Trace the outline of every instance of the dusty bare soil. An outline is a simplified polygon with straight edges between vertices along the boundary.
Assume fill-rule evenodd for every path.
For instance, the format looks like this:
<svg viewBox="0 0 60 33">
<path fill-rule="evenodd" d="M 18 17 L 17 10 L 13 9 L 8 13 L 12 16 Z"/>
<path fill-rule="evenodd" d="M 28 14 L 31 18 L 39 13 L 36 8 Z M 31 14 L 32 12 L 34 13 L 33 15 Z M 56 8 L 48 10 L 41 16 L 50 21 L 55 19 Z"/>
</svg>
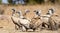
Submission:
<svg viewBox="0 0 60 33">
<path fill-rule="evenodd" d="M 43 16 L 45 14 L 47 14 L 45 13 L 49 10 L 47 9 L 54 8 L 55 8 L 55 14 L 59 15 L 60 17 L 60 5 L 33 5 L 21 6 L 22 5 L 14 6 L 6 6 L 0 5 L 0 9 L 4 10 L 4 15 L 10 15 L 11 17 L 12 11 L 11 9 L 13 8 L 17 10 L 17 11 L 22 10 L 23 14 L 25 9 L 29 9 L 31 12 L 26 15 L 25 17 L 27 17 L 31 19 L 34 15 L 34 12 L 33 11 L 37 9 L 41 9 L 42 11 Z M 60 29 L 55 31 L 48 30 L 44 30 L 37 32 L 20 32 L 19 30 L 15 30 L 15 26 L 12 21 L 11 19 L 6 19 L 9 17 L 2 19 L 0 19 L 0 33 L 60 33 Z"/>
</svg>

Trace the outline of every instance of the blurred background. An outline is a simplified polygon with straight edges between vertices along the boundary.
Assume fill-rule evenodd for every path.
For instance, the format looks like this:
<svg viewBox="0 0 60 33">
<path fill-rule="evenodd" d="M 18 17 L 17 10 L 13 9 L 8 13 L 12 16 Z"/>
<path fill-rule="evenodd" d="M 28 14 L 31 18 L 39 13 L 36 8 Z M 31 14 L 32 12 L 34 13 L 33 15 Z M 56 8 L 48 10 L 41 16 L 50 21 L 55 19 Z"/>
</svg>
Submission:
<svg viewBox="0 0 60 33">
<path fill-rule="evenodd" d="M 43 10 L 43 12 L 42 10 L 43 14 L 50 8 L 55 8 L 58 13 L 60 14 L 59 12 L 60 6 L 60 0 L 0 0 L 0 14 L 6 14 L 11 15 L 11 9 L 13 8 L 17 10 L 22 10 L 23 13 L 25 10 L 25 9 L 29 9 L 31 11 L 35 11 L 33 10 L 39 9 Z M 17 6 L 16 7 L 16 5 L 17 5 Z"/>
<path fill-rule="evenodd" d="M 20 4 L 24 5 L 31 4 L 29 5 L 40 4 L 47 4 L 45 3 L 50 4 L 60 4 L 60 0 L 0 0 L 0 4 L 13 4 L 13 5 L 17 4 L 15 5 Z"/>
</svg>

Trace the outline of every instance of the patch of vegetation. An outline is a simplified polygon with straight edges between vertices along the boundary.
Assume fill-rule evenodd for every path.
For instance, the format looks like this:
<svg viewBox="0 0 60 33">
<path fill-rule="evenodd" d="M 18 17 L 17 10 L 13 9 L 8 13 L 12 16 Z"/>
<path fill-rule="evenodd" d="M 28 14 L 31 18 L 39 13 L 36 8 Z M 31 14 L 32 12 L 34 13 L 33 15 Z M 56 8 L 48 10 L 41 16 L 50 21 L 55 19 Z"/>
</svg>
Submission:
<svg viewBox="0 0 60 33">
<path fill-rule="evenodd" d="M 0 5 L 2 1 L 3 0 L 0 0 Z"/>
<path fill-rule="evenodd" d="M 44 0 L 28 0 L 27 4 L 40 4 L 44 3 Z"/>
<path fill-rule="evenodd" d="M 44 4 L 45 1 L 43 0 L 24 0 L 26 4 L 34 4 L 32 5 L 37 4 Z M 60 4 L 60 0 L 49 0 L 50 2 L 54 4 L 55 3 L 56 3 Z M 9 3 L 12 4 L 12 0 L 8 0 Z M 1 2 L 3 0 L 0 0 L 0 4 Z"/>
<path fill-rule="evenodd" d="M 8 0 L 9 3 L 12 4 L 12 0 Z"/>
<path fill-rule="evenodd" d="M 29 4 L 36 4 L 36 1 L 34 0 L 29 0 L 28 3 Z"/>
<path fill-rule="evenodd" d="M 44 2 L 44 0 L 34 0 L 39 4 L 45 3 Z"/>
</svg>

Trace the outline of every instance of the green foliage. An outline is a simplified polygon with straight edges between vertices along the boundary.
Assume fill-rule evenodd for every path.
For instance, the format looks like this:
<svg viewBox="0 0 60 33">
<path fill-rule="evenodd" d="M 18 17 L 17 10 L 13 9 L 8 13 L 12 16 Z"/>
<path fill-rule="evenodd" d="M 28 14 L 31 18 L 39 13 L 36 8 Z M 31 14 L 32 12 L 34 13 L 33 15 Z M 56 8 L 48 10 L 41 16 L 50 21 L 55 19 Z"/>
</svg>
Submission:
<svg viewBox="0 0 60 33">
<path fill-rule="evenodd" d="M 45 1 L 43 0 L 24 0 L 26 4 L 44 4 Z M 48 0 L 52 3 L 56 3 L 60 4 L 60 0 Z M 9 3 L 12 4 L 12 0 L 8 0 Z M 0 0 L 0 5 L 1 3 L 1 1 L 3 0 Z"/>
<path fill-rule="evenodd" d="M 0 5 L 1 3 L 1 1 L 3 0 L 0 0 Z"/>
<path fill-rule="evenodd" d="M 28 0 L 28 4 L 40 4 L 44 3 L 44 0 Z"/>
<path fill-rule="evenodd" d="M 43 0 L 28 0 L 28 2 L 26 3 L 31 4 L 44 4 L 45 1 Z M 56 3 L 60 4 L 60 0 L 48 0 L 48 4 L 50 2 L 54 4 Z"/>
<path fill-rule="evenodd" d="M 44 2 L 44 0 L 34 0 L 39 4 L 45 3 Z"/>
<path fill-rule="evenodd" d="M 34 0 L 28 0 L 28 4 L 36 4 L 36 1 Z"/>
<path fill-rule="evenodd" d="M 12 0 L 8 0 L 9 3 L 12 4 Z"/>
</svg>

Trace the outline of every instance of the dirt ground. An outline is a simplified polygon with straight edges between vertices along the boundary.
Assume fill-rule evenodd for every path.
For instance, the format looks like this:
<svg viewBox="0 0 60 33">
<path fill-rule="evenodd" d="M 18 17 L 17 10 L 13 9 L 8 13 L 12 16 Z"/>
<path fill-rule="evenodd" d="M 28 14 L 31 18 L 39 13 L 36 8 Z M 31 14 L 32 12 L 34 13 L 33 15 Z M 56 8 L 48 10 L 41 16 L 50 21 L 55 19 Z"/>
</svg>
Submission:
<svg viewBox="0 0 60 33">
<path fill-rule="evenodd" d="M 2 6 L 4 5 L 0 5 L 0 9 L 4 10 L 4 15 L 10 15 L 11 17 L 12 12 L 11 8 L 12 10 L 13 8 L 17 10 L 15 11 L 17 11 L 21 10 L 24 14 L 25 9 L 29 9 L 30 11 L 30 13 L 29 13 L 24 17 L 31 18 L 29 19 L 33 18 L 34 14 L 34 12 L 33 11 L 37 9 L 42 10 L 42 15 L 45 15 L 48 10 L 48 9 L 53 8 L 55 9 L 55 14 L 60 16 L 60 5 L 33 5 L 21 6 L 22 5 L 14 6 L 4 6 L 6 5 Z M 6 19 L 9 17 L 2 19 L 0 19 L 0 33 L 60 33 L 60 29 L 59 29 L 56 31 L 47 30 L 43 30 L 38 32 L 20 32 L 19 30 L 15 30 L 15 26 L 12 21 L 11 19 Z"/>
</svg>

